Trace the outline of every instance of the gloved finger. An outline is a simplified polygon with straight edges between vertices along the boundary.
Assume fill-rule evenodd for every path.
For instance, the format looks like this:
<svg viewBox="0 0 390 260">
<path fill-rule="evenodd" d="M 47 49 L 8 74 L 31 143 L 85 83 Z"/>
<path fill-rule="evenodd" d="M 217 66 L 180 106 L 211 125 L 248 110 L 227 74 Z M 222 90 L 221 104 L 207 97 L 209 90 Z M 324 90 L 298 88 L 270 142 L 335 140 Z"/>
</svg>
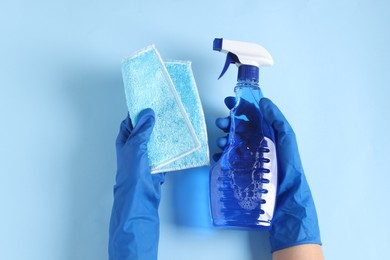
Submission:
<svg viewBox="0 0 390 260">
<path fill-rule="evenodd" d="M 222 154 L 223 153 L 215 153 L 215 155 L 214 153 L 212 157 L 215 162 L 216 162 L 221 158 Z"/>
<path fill-rule="evenodd" d="M 230 128 L 230 117 L 225 117 L 227 118 L 217 118 L 215 122 L 216 126 L 226 133 L 229 132 Z"/>
<path fill-rule="evenodd" d="M 116 144 L 120 145 L 121 144 L 123 145 L 127 140 L 133 128 L 131 120 L 128 114 L 127 116 L 122 122 L 120 126 L 120 130 L 119 132 L 116 140 Z"/>
<path fill-rule="evenodd" d="M 217 118 L 215 122 L 216 126 L 222 130 L 227 134 L 230 130 L 230 125 L 231 121 L 230 116 L 229 117 L 221 118 Z M 236 102 L 236 101 L 235 97 L 229 96 L 227 97 L 226 97 L 224 101 L 226 106 L 230 110 L 235 106 Z M 222 149 L 226 148 L 228 137 L 227 136 L 223 137 L 217 138 L 217 146 Z M 219 160 L 221 158 L 222 154 L 223 153 L 214 153 L 212 157 L 215 162 Z"/>
<path fill-rule="evenodd" d="M 230 128 L 230 116 L 223 118 L 217 118 L 215 122 L 216 126 L 225 132 L 229 132 Z M 226 97 L 224 101 L 226 106 L 230 110 L 234 107 L 236 102 L 234 97 L 228 96 L 230 97 Z"/>
<path fill-rule="evenodd" d="M 236 101 L 235 97 L 231 96 L 227 96 L 229 97 L 226 97 L 224 101 L 225 103 L 225 104 L 230 111 L 235 105 L 236 103 Z"/>
<path fill-rule="evenodd" d="M 217 138 L 217 141 L 216 142 L 218 147 L 223 150 L 223 148 L 224 150 L 227 144 L 228 138 L 226 135 L 225 137 L 221 137 Z"/>
<path fill-rule="evenodd" d="M 138 117 L 138 121 L 135 126 L 131 133 L 129 138 L 135 139 L 141 143 L 147 143 L 149 140 L 151 134 L 155 123 L 155 115 L 153 110 L 149 108 L 148 108 L 141 111 Z"/>
</svg>

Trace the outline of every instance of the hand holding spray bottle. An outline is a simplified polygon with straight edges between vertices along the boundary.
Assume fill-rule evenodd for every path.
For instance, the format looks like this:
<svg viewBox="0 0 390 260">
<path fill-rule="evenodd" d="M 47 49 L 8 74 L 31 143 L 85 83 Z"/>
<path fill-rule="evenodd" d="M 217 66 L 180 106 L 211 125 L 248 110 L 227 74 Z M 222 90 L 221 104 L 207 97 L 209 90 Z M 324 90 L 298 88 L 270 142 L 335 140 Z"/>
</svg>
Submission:
<svg viewBox="0 0 390 260">
<path fill-rule="evenodd" d="M 223 76 L 232 62 L 238 66 L 238 74 L 237 83 L 235 87 L 236 103 L 231 112 L 231 122 L 227 145 L 216 165 L 211 169 L 210 178 L 210 192 L 212 216 L 214 225 L 219 226 L 250 228 L 257 228 L 268 230 L 271 226 L 276 197 L 277 179 L 277 163 L 274 131 L 265 121 L 259 107 L 260 100 L 263 96 L 258 83 L 260 66 L 270 66 L 274 64 L 271 56 L 266 49 L 258 44 L 216 38 L 214 42 L 213 49 L 227 54 L 225 65 L 219 79 Z"/>
</svg>

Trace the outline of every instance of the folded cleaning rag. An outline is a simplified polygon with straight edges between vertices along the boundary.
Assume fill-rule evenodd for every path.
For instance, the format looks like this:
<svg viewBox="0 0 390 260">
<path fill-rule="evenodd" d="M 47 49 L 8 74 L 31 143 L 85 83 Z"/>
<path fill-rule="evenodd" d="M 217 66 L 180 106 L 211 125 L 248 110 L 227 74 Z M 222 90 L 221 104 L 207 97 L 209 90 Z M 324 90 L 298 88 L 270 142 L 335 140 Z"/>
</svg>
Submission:
<svg viewBox="0 0 390 260">
<path fill-rule="evenodd" d="M 203 111 L 196 85 L 189 62 L 174 61 L 164 64 L 156 48 L 152 45 L 122 60 L 122 73 L 129 115 L 133 123 L 136 124 L 138 115 L 144 108 L 151 108 L 155 111 L 156 122 L 148 146 L 149 163 L 152 173 L 165 172 L 190 168 L 209 164 L 209 158 L 205 120 Z"/>
<path fill-rule="evenodd" d="M 196 83 L 191 68 L 191 62 L 187 61 L 172 61 L 164 63 L 172 80 L 186 112 L 194 129 L 200 144 L 199 148 L 190 154 L 172 162 L 166 165 L 161 168 L 162 171 L 167 171 L 183 169 L 202 166 L 209 164 L 209 152 L 207 135 L 207 131 L 204 114 Z"/>
</svg>

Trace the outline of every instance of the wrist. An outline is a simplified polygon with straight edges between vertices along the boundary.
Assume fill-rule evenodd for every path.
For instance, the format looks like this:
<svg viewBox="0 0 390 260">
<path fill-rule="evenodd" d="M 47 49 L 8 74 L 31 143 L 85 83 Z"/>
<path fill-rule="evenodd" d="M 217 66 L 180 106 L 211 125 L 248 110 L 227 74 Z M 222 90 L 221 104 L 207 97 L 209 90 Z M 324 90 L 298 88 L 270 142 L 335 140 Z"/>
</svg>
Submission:
<svg viewBox="0 0 390 260">
<path fill-rule="evenodd" d="M 302 244 L 275 251 L 272 255 L 272 259 L 275 260 L 323 260 L 324 258 L 322 250 L 320 246 L 321 245 L 313 244 Z"/>
</svg>

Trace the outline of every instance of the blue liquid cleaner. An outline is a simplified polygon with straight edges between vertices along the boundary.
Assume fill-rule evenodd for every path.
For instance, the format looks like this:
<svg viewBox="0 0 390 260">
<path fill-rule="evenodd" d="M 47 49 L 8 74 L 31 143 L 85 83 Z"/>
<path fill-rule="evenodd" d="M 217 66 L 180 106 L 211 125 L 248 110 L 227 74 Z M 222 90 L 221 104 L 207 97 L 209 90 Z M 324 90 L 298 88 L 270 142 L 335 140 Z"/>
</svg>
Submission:
<svg viewBox="0 0 390 260">
<path fill-rule="evenodd" d="M 276 193 L 275 189 L 269 189 L 268 186 L 272 180 L 271 171 L 271 160 L 275 159 L 274 138 L 273 129 L 265 122 L 259 107 L 259 102 L 262 97 L 262 93 L 258 85 L 257 81 L 239 80 L 235 88 L 236 98 L 236 105 L 231 111 L 231 123 L 229 136 L 227 145 L 222 156 L 215 166 L 211 169 L 210 182 L 211 207 L 214 225 L 247 228 L 257 228 L 266 229 L 270 228 L 274 205 L 275 195 L 268 192 Z M 268 211 L 272 211 L 271 215 Z"/>
</svg>

